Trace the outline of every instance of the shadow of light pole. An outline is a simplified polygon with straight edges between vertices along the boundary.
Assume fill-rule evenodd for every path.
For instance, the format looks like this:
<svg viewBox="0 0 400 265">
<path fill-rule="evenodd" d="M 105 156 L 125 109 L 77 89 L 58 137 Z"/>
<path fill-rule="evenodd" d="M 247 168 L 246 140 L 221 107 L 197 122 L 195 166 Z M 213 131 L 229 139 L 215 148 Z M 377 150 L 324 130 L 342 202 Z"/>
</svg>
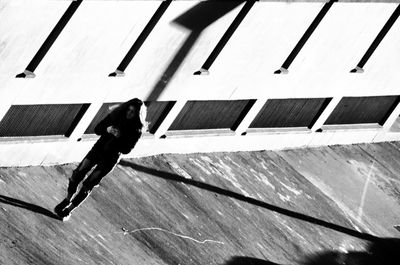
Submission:
<svg viewBox="0 0 400 265">
<path fill-rule="evenodd" d="M 190 32 L 188 36 L 176 53 L 170 64 L 168 65 L 166 69 L 161 75 L 158 81 L 154 86 L 145 100 L 148 101 L 156 101 L 168 85 L 171 80 L 174 76 L 188 54 L 193 47 L 200 36 L 203 30 L 220 18 L 224 16 L 245 1 L 222 2 L 222 1 L 206 1 L 198 4 L 171 22 L 186 29 Z"/>
<path fill-rule="evenodd" d="M 167 180 L 183 183 L 197 187 L 201 189 L 216 193 L 228 197 L 260 207 L 268 210 L 294 218 L 316 225 L 320 226 L 339 232 L 358 238 L 371 241 L 378 239 L 379 238 L 368 233 L 364 233 L 332 223 L 303 214 L 276 206 L 238 193 L 205 183 L 185 178 L 179 175 L 146 167 L 125 160 L 121 160 L 119 165 L 130 167 L 135 170 L 149 174 Z"/>
</svg>

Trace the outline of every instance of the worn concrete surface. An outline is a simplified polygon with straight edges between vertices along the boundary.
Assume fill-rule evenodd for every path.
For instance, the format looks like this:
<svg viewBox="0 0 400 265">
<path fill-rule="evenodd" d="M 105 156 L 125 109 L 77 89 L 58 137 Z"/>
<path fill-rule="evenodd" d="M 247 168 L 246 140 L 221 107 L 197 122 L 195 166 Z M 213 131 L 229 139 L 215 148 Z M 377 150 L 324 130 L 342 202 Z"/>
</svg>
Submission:
<svg viewBox="0 0 400 265">
<path fill-rule="evenodd" d="M 0 168 L 0 264 L 236 264 L 299 264 L 313 256 L 309 264 L 338 264 L 343 261 L 343 252 L 361 265 L 359 253 L 365 256 L 369 253 L 365 249 L 374 236 L 394 238 L 399 237 L 400 232 L 393 227 L 400 224 L 400 142 L 352 145 L 278 151 L 168 155 L 123 160 L 73 215 L 68 222 L 60 222 L 51 212 L 53 208 L 64 196 L 68 177 L 77 165 L 71 164 L 46 167 Z M 321 257 L 333 259 L 336 263 L 321 262 Z"/>
</svg>

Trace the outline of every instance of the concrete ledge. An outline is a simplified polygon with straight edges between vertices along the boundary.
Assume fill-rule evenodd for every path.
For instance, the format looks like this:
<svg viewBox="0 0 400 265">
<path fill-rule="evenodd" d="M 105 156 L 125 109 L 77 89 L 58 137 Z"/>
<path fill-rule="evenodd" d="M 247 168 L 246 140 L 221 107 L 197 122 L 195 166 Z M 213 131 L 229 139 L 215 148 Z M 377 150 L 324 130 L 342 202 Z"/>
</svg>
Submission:
<svg viewBox="0 0 400 265">
<path fill-rule="evenodd" d="M 378 131 L 383 130 L 383 127 L 380 125 L 376 123 L 377 124 L 359 124 L 339 125 L 324 125 L 320 128 L 324 131 L 348 131 L 359 130 Z"/>
<path fill-rule="evenodd" d="M 233 131 L 229 129 L 205 129 L 207 130 L 201 129 L 203 130 L 184 130 L 180 131 L 176 130 L 167 131 L 166 136 L 169 137 L 193 137 L 212 136 L 224 136 L 235 135 L 234 131 Z"/>
<path fill-rule="evenodd" d="M 53 135 L 49 136 L 31 136 L 11 137 L 0 137 L 0 145 L 3 144 L 11 144 L 26 143 L 30 143 L 35 144 L 33 143 L 53 142 L 61 142 L 65 141 L 66 142 L 70 139 L 66 137 L 61 135 Z"/>
<path fill-rule="evenodd" d="M 246 133 L 249 134 L 281 134 L 294 133 L 298 134 L 305 133 L 311 133 L 311 131 L 309 128 L 305 127 L 288 127 L 286 128 L 251 128 L 247 129 Z"/>
</svg>

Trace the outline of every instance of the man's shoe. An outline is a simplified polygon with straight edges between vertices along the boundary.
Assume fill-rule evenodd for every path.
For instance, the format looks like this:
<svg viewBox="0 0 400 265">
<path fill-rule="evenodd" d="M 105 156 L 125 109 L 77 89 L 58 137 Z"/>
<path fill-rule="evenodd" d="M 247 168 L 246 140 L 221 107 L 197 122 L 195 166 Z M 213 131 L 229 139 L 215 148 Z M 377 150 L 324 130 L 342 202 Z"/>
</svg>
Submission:
<svg viewBox="0 0 400 265">
<path fill-rule="evenodd" d="M 67 198 L 66 198 L 61 202 L 54 208 L 54 211 L 58 216 L 60 212 L 61 214 L 61 212 L 65 207 L 69 206 L 70 202 L 71 201 Z"/>
<path fill-rule="evenodd" d="M 62 210 L 58 215 L 63 222 L 66 221 L 68 221 L 71 215 L 71 210 L 70 210 L 67 208 L 66 208 Z"/>
</svg>

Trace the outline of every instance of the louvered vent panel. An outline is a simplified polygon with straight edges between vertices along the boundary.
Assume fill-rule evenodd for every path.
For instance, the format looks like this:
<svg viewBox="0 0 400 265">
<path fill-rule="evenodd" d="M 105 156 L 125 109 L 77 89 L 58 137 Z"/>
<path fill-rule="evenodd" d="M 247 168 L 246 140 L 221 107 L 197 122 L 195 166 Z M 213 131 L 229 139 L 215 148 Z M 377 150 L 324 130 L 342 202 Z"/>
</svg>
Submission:
<svg viewBox="0 0 400 265">
<path fill-rule="evenodd" d="M 215 101 L 188 101 L 171 126 L 168 130 L 188 130 L 211 129 L 230 129 L 236 125 L 239 119 L 243 118 L 243 112 L 249 104 L 250 100 L 238 100 L 232 101 L 219 100 Z"/>
<path fill-rule="evenodd" d="M 327 125 L 359 124 L 370 123 L 377 123 L 382 125 L 388 117 L 391 112 L 399 100 L 399 96 L 375 96 L 373 97 L 344 97 L 339 103 L 325 123 Z"/>
<path fill-rule="evenodd" d="M 310 98 L 306 99 L 269 99 L 251 124 L 249 128 L 273 128 L 302 127 L 310 127 L 326 106 L 330 99 L 322 98 Z"/>
<path fill-rule="evenodd" d="M 5 137 L 32 136 L 64 135 L 69 136 L 87 109 L 90 104 L 47 104 L 45 105 L 13 105 L 6 114 L 0 123 L 0 136 Z"/>
<path fill-rule="evenodd" d="M 154 101 L 152 102 L 148 102 L 144 103 L 148 106 L 147 113 L 147 121 L 150 122 L 149 127 L 149 132 L 153 134 L 154 134 L 176 102 L 174 101 Z"/>
</svg>

